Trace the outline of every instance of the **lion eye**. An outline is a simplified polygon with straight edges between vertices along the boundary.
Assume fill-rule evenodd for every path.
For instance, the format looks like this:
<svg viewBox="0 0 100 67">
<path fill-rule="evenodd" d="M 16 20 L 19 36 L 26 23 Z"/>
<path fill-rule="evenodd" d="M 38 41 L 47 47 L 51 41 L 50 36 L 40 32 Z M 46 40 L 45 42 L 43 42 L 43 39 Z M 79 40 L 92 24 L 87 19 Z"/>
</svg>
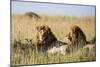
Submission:
<svg viewBox="0 0 100 67">
<path fill-rule="evenodd" d="M 42 31 L 41 29 L 40 34 L 43 35 L 44 33 L 43 29 Z"/>
</svg>

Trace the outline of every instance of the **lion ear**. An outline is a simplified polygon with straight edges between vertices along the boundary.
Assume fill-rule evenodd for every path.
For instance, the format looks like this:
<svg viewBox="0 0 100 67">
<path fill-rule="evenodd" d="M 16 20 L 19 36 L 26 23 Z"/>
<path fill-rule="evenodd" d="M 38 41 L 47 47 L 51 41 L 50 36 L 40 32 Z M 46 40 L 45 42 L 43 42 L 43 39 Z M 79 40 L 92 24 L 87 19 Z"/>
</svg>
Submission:
<svg viewBox="0 0 100 67">
<path fill-rule="evenodd" d="M 50 33 L 51 31 L 52 30 L 48 27 L 46 27 L 47 32 Z"/>
<path fill-rule="evenodd" d="M 46 31 L 50 32 L 51 30 L 47 25 L 43 25 L 43 27 Z"/>
<path fill-rule="evenodd" d="M 48 31 L 51 32 L 51 30 L 52 29 L 48 28 Z"/>
</svg>

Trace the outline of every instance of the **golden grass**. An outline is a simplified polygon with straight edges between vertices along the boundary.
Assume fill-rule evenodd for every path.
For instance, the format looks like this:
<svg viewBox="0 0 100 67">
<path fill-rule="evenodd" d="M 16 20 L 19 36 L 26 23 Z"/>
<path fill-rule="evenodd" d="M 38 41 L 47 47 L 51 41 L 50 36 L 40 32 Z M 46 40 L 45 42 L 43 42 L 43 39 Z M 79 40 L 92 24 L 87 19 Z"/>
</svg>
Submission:
<svg viewBox="0 0 100 67">
<path fill-rule="evenodd" d="M 25 41 L 25 37 L 26 38 L 34 40 L 32 41 L 35 45 L 36 39 L 36 32 L 35 28 L 36 26 L 45 24 L 49 26 L 51 29 L 53 33 L 54 33 L 58 40 L 65 42 L 64 38 L 66 34 L 67 34 L 69 30 L 72 25 L 76 25 L 80 27 L 86 35 L 87 39 L 87 40 L 91 40 L 94 36 L 95 38 L 95 24 L 96 24 L 95 20 L 95 16 L 78 17 L 74 16 L 53 16 L 41 15 L 41 19 L 37 21 L 34 19 L 29 18 L 24 16 L 25 15 L 12 15 L 12 33 L 11 31 L 12 35 L 11 34 L 12 38 L 12 43 L 14 40 L 14 39 L 23 41 L 24 39 Z M 40 64 L 55 63 L 68 62 L 83 61 L 90 61 L 95 60 L 95 52 L 90 52 L 88 57 L 87 54 L 83 49 L 83 54 L 81 54 L 82 52 L 80 49 L 79 52 L 72 54 L 64 56 L 60 55 L 58 58 L 58 55 L 55 55 L 51 57 L 51 56 L 46 55 L 43 53 L 35 54 L 34 56 L 34 54 L 30 49 L 28 53 L 24 52 L 21 52 L 19 49 L 19 52 L 15 53 L 12 50 L 12 61 L 11 59 L 12 65 L 21 64 Z M 34 59 L 34 57 L 39 57 L 36 59 Z M 90 54 L 92 53 L 93 55 Z"/>
<path fill-rule="evenodd" d="M 33 19 L 28 18 L 22 15 L 13 15 L 12 18 L 12 39 L 18 39 L 18 37 L 23 38 L 21 39 L 27 38 L 31 39 L 30 38 L 34 40 L 35 38 L 35 28 L 36 26 L 45 24 L 49 26 L 55 35 L 59 40 L 63 40 L 65 36 L 68 32 L 70 28 L 70 26 L 75 25 L 77 25 L 83 30 L 87 37 L 87 40 L 89 40 L 93 37 L 95 36 L 95 17 L 93 16 L 85 17 L 81 17 L 67 16 L 45 16 L 45 15 L 40 17 L 42 17 L 40 20 L 36 21 Z"/>
<path fill-rule="evenodd" d="M 30 64 L 28 65 L 33 64 L 46 64 L 59 63 L 63 63 L 67 62 L 65 63 L 71 62 L 75 62 L 90 61 L 95 61 L 96 60 L 96 56 L 95 52 L 96 54 L 95 50 L 89 50 L 89 51 L 86 49 L 80 48 L 77 52 L 69 53 L 71 54 L 62 55 L 60 54 L 50 55 L 46 53 L 40 52 L 35 53 L 35 52 L 29 49 L 26 50 L 28 51 L 17 50 L 17 52 L 14 52 L 13 50 L 12 57 L 11 63 L 13 63 L 10 65 L 25 65 Z"/>
</svg>

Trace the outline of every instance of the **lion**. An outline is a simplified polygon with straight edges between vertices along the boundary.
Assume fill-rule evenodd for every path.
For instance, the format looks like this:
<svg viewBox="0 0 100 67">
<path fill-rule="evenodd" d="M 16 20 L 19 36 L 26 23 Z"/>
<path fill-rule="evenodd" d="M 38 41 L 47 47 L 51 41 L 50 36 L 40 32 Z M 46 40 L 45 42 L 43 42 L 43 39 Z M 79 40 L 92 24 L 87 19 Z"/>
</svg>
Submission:
<svg viewBox="0 0 100 67">
<path fill-rule="evenodd" d="M 70 32 L 66 35 L 66 39 L 69 44 L 71 44 L 73 49 L 75 48 L 78 49 L 80 47 L 82 47 L 87 44 L 86 35 L 85 34 L 79 26 L 74 25 L 74 26 L 71 27 Z"/>
<path fill-rule="evenodd" d="M 66 44 L 66 43 L 59 41 L 58 40 L 51 30 L 49 26 L 45 25 L 40 25 L 42 26 L 38 26 L 36 27 L 37 33 L 36 37 L 37 41 L 37 49 L 41 50 L 46 51 L 54 47 L 54 46 L 58 47 L 58 46 Z"/>
<path fill-rule="evenodd" d="M 32 19 L 39 20 L 41 18 L 37 13 L 31 12 L 26 12 L 24 15 Z"/>
</svg>

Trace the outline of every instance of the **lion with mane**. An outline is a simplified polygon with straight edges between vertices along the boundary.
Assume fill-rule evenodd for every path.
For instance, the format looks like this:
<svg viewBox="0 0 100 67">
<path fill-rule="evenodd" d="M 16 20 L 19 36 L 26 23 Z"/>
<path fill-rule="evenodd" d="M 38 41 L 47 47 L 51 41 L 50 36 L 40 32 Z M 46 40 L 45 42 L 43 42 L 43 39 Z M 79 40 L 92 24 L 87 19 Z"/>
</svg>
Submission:
<svg viewBox="0 0 100 67">
<path fill-rule="evenodd" d="M 81 47 L 82 47 L 87 44 L 86 36 L 82 30 L 79 26 L 74 25 L 74 27 L 73 25 L 70 29 L 70 31 L 66 36 L 66 38 L 68 42 L 71 42 L 70 43 L 72 46 L 74 50 L 76 48 L 77 49 Z M 69 40 L 69 41 L 68 41 L 68 40 Z"/>
<path fill-rule="evenodd" d="M 42 26 L 38 26 L 36 27 L 37 33 L 36 37 L 37 39 L 37 49 L 39 50 L 46 51 L 54 47 L 58 47 L 62 45 L 65 45 L 66 43 L 59 41 L 57 39 L 51 30 L 49 26 L 45 25 L 40 25 Z"/>
</svg>

